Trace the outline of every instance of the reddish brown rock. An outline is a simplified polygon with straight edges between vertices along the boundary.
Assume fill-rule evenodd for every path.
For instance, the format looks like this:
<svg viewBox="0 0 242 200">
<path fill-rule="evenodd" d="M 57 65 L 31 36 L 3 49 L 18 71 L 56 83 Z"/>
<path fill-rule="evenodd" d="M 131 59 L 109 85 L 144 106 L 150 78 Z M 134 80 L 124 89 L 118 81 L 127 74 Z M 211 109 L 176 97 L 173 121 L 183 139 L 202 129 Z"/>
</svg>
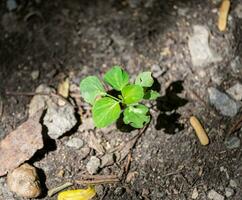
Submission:
<svg viewBox="0 0 242 200">
<path fill-rule="evenodd" d="M 9 134 L 0 142 L 0 176 L 4 176 L 7 172 L 12 170 L 19 166 L 19 165 L 25 161 L 30 159 L 34 154 L 37 150 L 43 148 L 42 129 L 42 127 L 39 121 L 43 111 L 39 111 L 16 129 Z"/>
</svg>

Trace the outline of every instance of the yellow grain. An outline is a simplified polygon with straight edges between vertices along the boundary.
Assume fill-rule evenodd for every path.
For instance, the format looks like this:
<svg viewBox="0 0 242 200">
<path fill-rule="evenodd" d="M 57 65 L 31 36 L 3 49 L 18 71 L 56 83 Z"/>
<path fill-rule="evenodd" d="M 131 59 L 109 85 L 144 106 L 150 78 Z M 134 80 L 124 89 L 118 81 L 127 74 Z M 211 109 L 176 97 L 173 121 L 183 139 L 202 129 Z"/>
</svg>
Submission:
<svg viewBox="0 0 242 200">
<path fill-rule="evenodd" d="M 223 0 L 220 7 L 219 11 L 218 26 L 218 27 L 220 31 L 224 31 L 226 30 L 227 22 L 228 15 L 230 7 L 230 0 Z"/>
<path fill-rule="evenodd" d="M 205 131 L 198 119 L 194 116 L 190 117 L 190 122 L 195 131 L 196 134 L 199 140 L 202 145 L 208 145 L 209 143 L 209 139 L 206 132 Z"/>
</svg>

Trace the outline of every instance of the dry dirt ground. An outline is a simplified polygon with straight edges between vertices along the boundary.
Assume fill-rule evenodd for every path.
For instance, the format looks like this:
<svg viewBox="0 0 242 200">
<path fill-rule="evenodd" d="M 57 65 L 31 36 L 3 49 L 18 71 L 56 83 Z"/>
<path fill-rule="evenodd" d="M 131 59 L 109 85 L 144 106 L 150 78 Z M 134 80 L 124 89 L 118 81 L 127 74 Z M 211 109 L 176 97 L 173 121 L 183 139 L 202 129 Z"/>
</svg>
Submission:
<svg viewBox="0 0 242 200">
<path fill-rule="evenodd" d="M 42 83 L 56 87 L 63 76 L 69 76 L 72 83 L 78 85 L 80 80 L 87 75 L 93 75 L 101 76 L 112 66 L 117 64 L 122 66 L 133 76 L 143 70 L 152 70 L 156 76 L 161 95 L 157 101 L 150 104 L 152 117 L 151 123 L 134 148 L 131 155 L 132 159 L 129 174 L 131 180 L 115 184 L 98 186 L 99 193 L 96 199 L 118 200 L 125 199 L 175 200 L 192 199 L 192 194 L 198 193 L 198 200 L 208 199 L 208 192 L 213 189 L 226 198 L 226 190 L 232 189 L 234 194 L 227 199 L 242 200 L 242 151 L 241 147 L 231 150 L 226 148 L 224 141 L 228 136 L 228 130 L 240 117 L 240 112 L 234 118 L 224 117 L 209 104 L 207 88 L 211 86 L 217 86 L 225 91 L 235 82 L 241 80 L 241 65 L 235 66 L 237 70 L 232 70 L 235 58 L 240 58 L 241 53 L 240 48 L 241 21 L 235 17 L 234 10 L 239 1 L 234 1 L 231 7 L 230 18 L 227 31 L 222 33 L 217 30 L 217 17 L 218 1 L 206 0 L 169 0 L 129 1 L 100 0 L 90 1 L 59 1 L 37 1 L 20 0 L 17 9 L 11 12 L 7 10 L 5 1 L 0 1 L 0 96 L 3 108 L 0 114 L 0 140 L 28 118 L 28 107 L 31 97 L 24 95 L 6 95 L 6 91 L 23 92 L 34 92 L 37 86 Z M 85 127 L 83 131 L 74 131 L 55 141 L 50 140 L 46 141 L 45 149 L 29 161 L 42 171 L 42 180 L 47 188 L 52 188 L 70 179 L 75 179 L 86 170 L 85 166 L 90 157 L 96 153 L 92 149 L 85 157 L 81 151 L 77 151 L 67 147 L 64 143 L 71 137 L 82 137 L 85 131 Z M 205 68 L 193 68 L 188 47 L 188 39 L 192 32 L 192 26 L 197 24 L 207 26 L 211 34 L 211 46 L 222 55 L 222 61 L 218 63 L 209 65 Z M 192 129 L 188 120 L 191 115 L 196 115 L 207 130 L 211 143 L 207 146 L 201 146 Z M 113 125 L 110 129 L 95 130 L 100 136 L 110 143 L 130 139 L 136 131 L 128 132 L 122 132 Z M 21 199 L 7 190 L 4 176 L 0 182 L 0 199 L 10 200 L 15 199 Z M 99 174 L 118 174 L 126 160 L 101 170 Z M 39 77 L 35 80 L 31 75 L 32 71 L 39 71 Z M 56 199 L 56 197 L 48 198 L 45 192 L 41 199 Z M 240 139 L 242 135 L 239 131 L 235 133 Z M 64 171 L 64 175 L 60 176 L 60 171 Z"/>
</svg>

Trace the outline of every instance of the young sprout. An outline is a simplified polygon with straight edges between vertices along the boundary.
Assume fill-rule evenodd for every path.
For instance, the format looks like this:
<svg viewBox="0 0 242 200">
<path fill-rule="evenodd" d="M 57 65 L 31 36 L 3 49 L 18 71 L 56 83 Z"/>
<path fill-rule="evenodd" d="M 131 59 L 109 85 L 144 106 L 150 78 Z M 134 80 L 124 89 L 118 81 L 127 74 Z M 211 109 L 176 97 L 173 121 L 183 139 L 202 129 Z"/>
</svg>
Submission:
<svg viewBox="0 0 242 200">
<path fill-rule="evenodd" d="M 81 94 L 85 101 L 92 105 L 92 110 L 93 120 L 96 127 L 99 128 L 105 127 L 115 122 L 120 116 L 123 112 L 123 120 L 125 124 L 128 124 L 135 128 L 141 128 L 150 121 L 149 109 L 145 105 L 141 104 L 142 99 L 154 100 L 161 95 L 154 90 L 150 89 L 154 82 L 152 77 L 151 72 L 143 72 L 138 75 L 134 83 L 130 83 L 129 76 L 122 68 L 118 66 L 113 66 L 104 76 L 104 82 L 108 84 L 115 92 L 116 90 L 117 95 L 112 95 L 105 90 L 103 85 L 99 79 L 95 76 L 89 76 L 82 80 L 80 84 L 80 88 Z"/>
</svg>

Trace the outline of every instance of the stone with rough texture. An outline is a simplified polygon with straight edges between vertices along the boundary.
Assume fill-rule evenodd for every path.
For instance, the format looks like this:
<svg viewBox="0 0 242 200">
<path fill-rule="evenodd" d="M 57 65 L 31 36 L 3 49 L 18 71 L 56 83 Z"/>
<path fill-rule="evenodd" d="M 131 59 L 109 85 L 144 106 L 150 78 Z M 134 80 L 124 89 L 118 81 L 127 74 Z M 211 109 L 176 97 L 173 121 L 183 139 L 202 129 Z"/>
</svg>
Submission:
<svg viewBox="0 0 242 200">
<path fill-rule="evenodd" d="M 224 200 L 225 199 L 224 196 L 223 196 L 215 191 L 216 190 L 210 190 L 208 193 L 208 199 L 215 200 Z"/>
<path fill-rule="evenodd" d="M 70 138 L 72 139 L 68 139 L 70 140 L 66 142 L 66 146 L 76 149 L 79 149 L 83 147 L 84 143 L 82 139 L 78 138 Z"/>
<path fill-rule="evenodd" d="M 190 52 L 193 66 L 196 67 L 204 67 L 211 63 L 213 63 L 218 62 L 222 60 L 221 56 L 216 53 L 210 48 L 209 43 L 209 32 L 206 26 L 196 25 L 194 26 L 193 27 L 193 35 L 189 38 L 188 45 Z"/>
<path fill-rule="evenodd" d="M 228 198 L 234 195 L 234 190 L 230 188 L 225 188 L 225 196 Z"/>
<path fill-rule="evenodd" d="M 31 116 L 37 112 L 37 111 L 46 107 L 47 106 L 47 102 L 50 101 L 50 96 L 46 95 L 35 95 L 31 100 L 30 104 L 29 105 L 29 116 Z M 49 93 L 54 92 L 56 91 L 52 88 L 44 84 L 42 84 L 38 86 L 35 91 L 37 93 L 42 93 L 51 94 Z"/>
<path fill-rule="evenodd" d="M 235 136 L 231 136 L 233 137 L 229 137 L 229 138 L 224 141 L 226 142 L 224 142 L 226 147 L 229 149 L 235 149 L 240 147 L 240 143 L 241 143 L 239 138 Z"/>
<path fill-rule="evenodd" d="M 92 156 L 88 162 L 86 166 L 88 172 L 92 175 L 97 173 L 101 164 L 101 163 L 100 159 L 95 156 Z"/>
<path fill-rule="evenodd" d="M 215 88 L 211 87 L 209 89 L 208 87 L 209 99 L 211 104 L 214 105 L 217 110 L 221 112 L 221 114 L 225 116 L 232 117 L 236 115 L 238 111 L 241 106 L 238 102 L 235 101 L 226 94 L 221 92 Z"/>
<path fill-rule="evenodd" d="M 0 176 L 4 176 L 7 172 L 12 170 L 19 166 L 19 165 L 25 161 L 30 159 L 34 154 L 39 149 L 43 148 L 42 129 L 42 127 L 39 121 L 43 111 L 39 111 L 32 117 L 22 124 L 15 130 L 13 131 L 4 138 L 0 143 Z"/>
<path fill-rule="evenodd" d="M 38 197 L 41 193 L 41 188 L 39 178 L 37 173 L 36 168 L 26 163 L 13 170 L 12 172 L 8 173 L 7 179 L 7 183 L 10 190 L 15 193 L 19 196 L 27 198 L 34 198 Z"/>
<path fill-rule="evenodd" d="M 230 186 L 234 188 L 237 188 L 237 184 L 236 181 L 231 179 L 229 183 Z"/>
<path fill-rule="evenodd" d="M 226 91 L 231 97 L 238 101 L 242 100 L 242 84 L 238 83 L 237 83 L 231 87 L 227 90 Z"/>
<path fill-rule="evenodd" d="M 241 19 L 242 19 L 242 4 L 240 3 L 238 3 L 235 9 L 236 16 Z"/>
<path fill-rule="evenodd" d="M 52 102 L 53 103 L 48 104 L 48 108 L 46 114 L 44 118 L 44 124 L 48 129 L 48 134 L 52 139 L 56 139 L 63 135 L 65 133 L 69 131 L 76 125 L 77 121 L 77 120 L 75 117 L 75 111 L 72 105 L 66 103 L 65 105 L 60 107 Z"/>
</svg>

